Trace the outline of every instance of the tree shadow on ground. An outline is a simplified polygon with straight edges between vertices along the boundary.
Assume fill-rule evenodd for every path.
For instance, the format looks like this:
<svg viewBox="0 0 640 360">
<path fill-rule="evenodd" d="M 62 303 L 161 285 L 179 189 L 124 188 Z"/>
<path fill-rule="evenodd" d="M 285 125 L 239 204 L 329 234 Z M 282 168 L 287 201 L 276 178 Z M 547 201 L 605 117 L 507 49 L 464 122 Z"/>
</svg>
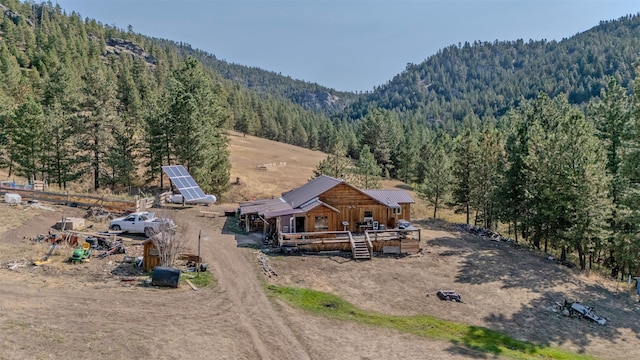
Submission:
<svg viewBox="0 0 640 360">
<path fill-rule="evenodd" d="M 414 190 L 410 185 L 404 184 L 399 184 L 395 185 L 395 188 L 406 190 L 412 191 Z"/>
<path fill-rule="evenodd" d="M 571 344 L 583 352 L 593 339 L 603 340 L 613 345 L 620 340 L 624 341 L 640 339 L 640 325 L 637 320 L 637 314 L 640 308 L 626 292 L 615 292 L 593 281 L 586 282 L 578 277 L 579 270 L 569 268 L 549 259 L 543 254 L 511 242 L 492 241 L 486 238 L 462 233 L 459 238 L 440 238 L 429 241 L 429 245 L 436 249 L 442 247 L 436 256 L 456 256 L 461 265 L 455 279 L 457 283 L 473 285 L 492 283 L 500 284 L 499 289 L 523 289 L 533 294 L 534 299 L 522 304 L 520 309 L 508 316 L 503 313 L 493 313 L 484 318 L 489 328 L 509 334 L 515 338 L 532 342 L 545 346 L 555 343 L 560 344 Z M 557 303 L 562 304 L 565 299 L 572 301 L 577 300 L 582 304 L 593 308 L 598 315 L 609 319 L 604 326 L 588 319 L 563 316 L 562 311 L 555 307 Z M 632 339 L 623 339 L 630 332 L 634 334 Z M 501 294 L 510 294 L 502 290 Z"/>
<path fill-rule="evenodd" d="M 440 219 L 435 219 L 429 218 L 431 219 L 412 220 L 412 224 L 418 225 L 425 229 L 436 230 L 451 231 L 452 227 L 451 223 Z"/>
<path fill-rule="evenodd" d="M 264 237 L 263 233 L 251 232 L 247 233 L 240 225 L 239 221 L 237 217 L 226 217 L 222 229 L 222 234 L 233 235 L 237 244 L 237 247 L 261 248 L 268 247 L 263 243 Z"/>
<path fill-rule="evenodd" d="M 225 219 L 221 232 L 223 233 L 221 234 L 234 235 L 247 235 L 248 233 L 240 226 L 240 222 L 238 218 L 237 217 L 233 217 L 229 216 L 231 217 L 225 217 Z"/>
</svg>

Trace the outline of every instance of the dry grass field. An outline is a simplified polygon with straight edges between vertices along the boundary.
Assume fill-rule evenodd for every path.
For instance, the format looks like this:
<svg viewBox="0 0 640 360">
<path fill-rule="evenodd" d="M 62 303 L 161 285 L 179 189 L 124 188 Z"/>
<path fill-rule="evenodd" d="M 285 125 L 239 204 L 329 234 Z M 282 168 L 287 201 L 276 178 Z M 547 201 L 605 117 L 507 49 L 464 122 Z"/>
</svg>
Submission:
<svg viewBox="0 0 640 360">
<path fill-rule="evenodd" d="M 203 218 L 199 206 L 159 209 L 179 224 L 179 234 L 187 239 L 190 250 L 196 252 L 198 235 L 202 233 L 201 252 L 215 279 L 214 285 L 195 291 L 184 285 L 177 289 L 156 288 L 143 285 L 144 276 L 123 261 L 123 254 L 101 259 L 93 256 L 89 263 L 72 265 L 65 262 L 73 250 L 62 247 L 54 251 L 51 264 L 35 267 L 29 263 L 42 257 L 48 248 L 29 239 L 45 232 L 63 216 L 82 216 L 86 210 L 46 204 L 46 208 L 0 204 L 0 359 L 149 359 L 436 359 L 501 358 L 497 355 L 478 352 L 452 342 L 431 340 L 387 329 L 315 316 L 265 295 L 264 284 L 302 287 L 336 294 L 364 310 L 397 315 L 426 314 L 453 321 L 503 331 L 514 338 L 557 347 L 603 359 L 627 359 L 640 357 L 640 330 L 637 298 L 626 285 L 559 265 L 543 254 L 505 242 L 497 242 L 459 232 L 447 222 L 428 219 L 432 209 L 419 202 L 412 217 L 421 229 L 423 253 L 409 257 L 378 256 L 370 261 L 356 261 L 338 254 L 293 256 L 267 255 L 270 264 L 277 276 L 265 276 L 258 262 L 260 237 L 229 232 L 233 218 Z M 205 209 L 216 212 L 237 207 L 237 201 L 274 196 L 306 182 L 324 154 L 234 133 L 231 138 L 232 180 L 239 176 L 241 182 L 224 196 L 225 202 Z M 578 299 L 609 320 L 604 326 L 582 319 L 563 317 L 553 306 L 564 299 Z M 441 289 L 453 289 L 463 296 L 464 303 L 442 302 L 434 294 Z M 128 254 L 140 254 L 142 238 L 125 236 Z M 257 165 L 287 163 L 257 171 Z M 91 223 L 96 231 L 107 228 L 105 223 Z M 18 262 L 26 264 L 11 271 L 7 265 Z M 449 212 L 442 212 L 446 218 L 461 221 Z M 385 187 L 401 186 L 399 182 L 387 181 Z"/>
<path fill-rule="evenodd" d="M 224 197 L 227 202 L 249 201 L 253 198 L 268 198 L 272 196 L 279 196 L 282 192 L 301 185 L 310 179 L 317 164 L 327 156 L 323 153 L 302 148 L 291 145 L 279 143 L 248 135 L 244 136 L 240 133 L 232 132 L 230 138 L 230 159 L 232 164 L 231 177 L 232 181 L 239 177 L 240 184 L 233 187 Z M 270 166 L 266 166 L 266 170 L 258 170 L 259 165 L 274 164 Z"/>
</svg>

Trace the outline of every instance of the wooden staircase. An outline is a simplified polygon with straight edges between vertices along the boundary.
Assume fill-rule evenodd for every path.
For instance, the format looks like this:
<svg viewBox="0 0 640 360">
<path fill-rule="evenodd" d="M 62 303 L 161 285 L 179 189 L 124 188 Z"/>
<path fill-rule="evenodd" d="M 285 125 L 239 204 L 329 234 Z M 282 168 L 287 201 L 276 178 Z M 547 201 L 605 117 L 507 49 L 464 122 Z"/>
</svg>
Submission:
<svg viewBox="0 0 640 360">
<path fill-rule="evenodd" d="M 352 251 L 352 255 L 354 259 L 370 259 L 372 258 L 371 254 L 372 250 L 371 242 L 368 238 L 368 234 L 365 234 L 365 238 L 359 238 L 355 239 L 349 231 L 349 237 Z"/>
</svg>

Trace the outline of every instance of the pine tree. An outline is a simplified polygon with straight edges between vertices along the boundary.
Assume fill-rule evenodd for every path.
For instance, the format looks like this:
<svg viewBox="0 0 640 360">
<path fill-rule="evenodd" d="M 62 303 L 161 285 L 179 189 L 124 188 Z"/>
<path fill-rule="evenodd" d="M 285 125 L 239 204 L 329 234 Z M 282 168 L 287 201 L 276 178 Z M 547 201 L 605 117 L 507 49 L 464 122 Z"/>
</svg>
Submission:
<svg viewBox="0 0 640 360">
<path fill-rule="evenodd" d="M 611 217 L 612 204 L 608 194 L 610 178 L 606 171 L 606 156 L 600 143 L 594 135 L 594 128 L 586 122 L 582 113 L 574 111 L 560 123 L 557 129 L 558 137 L 555 145 L 561 147 L 562 158 L 556 160 L 565 166 L 555 166 L 556 170 L 561 171 L 561 177 L 556 184 L 556 211 L 561 210 L 553 215 L 560 219 L 556 221 L 561 225 L 558 234 L 570 248 L 578 253 L 580 268 L 585 270 L 587 255 L 592 255 L 599 251 L 601 246 L 600 240 L 608 236 L 608 221 Z"/>
<path fill-rule="evenodd" d="M 116 88 L 116 96 L 118 100 L 116 110 L 119 121 L 112 123 L 113 142 L 105 154 L 104 160 L 105 164 L 105 169 L 103 177 L 105 184 L 111 186 L 114 190 L 117 185 L 128 187 L 132 185 L 138 168 L 138 162 L 142 125 L 143 111 L 141 98 L 131 73 L 133 65 L 128 57 L 123 54 L 120 58 L 121 62 Z"/>
<path fill-rule="evenodd" d="M 437 218 L 438 207 L 449 199 L 452 180 L 452 163 L 450 153 L 450 139 L 446 134 L 441 136 L 438 140 L 428 144 L 423 152 L 423 160 L 424 176 L 423 181 L 415 186 L 416 193 L 423 199 L 433 204 L 434 209 L 433 214 L 433 219 Z"/>
<path fill-rule="evenodd" d="M 602 89 L 600 101 L 590 103 L 588 115 L 590 119 L 595 125 L 597 134 L 604 147 L 607 157 L 607 172 L 611 177 L 611 185 L 608 191 L 613 203 L 610 226 L 612 232 L 611 237 L 607 239 L 606 249 L 607 253 L 605 263 L 612 268 L 612 275 L 616 276 L 620 267 L 624 267 L 634 260 L 628 258 L 627 254 L 638 254 L 639 250 L 637 246 L 628 246 L 633 244 L 633 230 L 637 225 L 633 208 L 629 205 L 630 183 L 623 170 L 626 161 L 625 156 L 628 152 L 626 148 L 632 145 L 635 141 L 634 135 L 627 136 L 634 133 L 630 115 L 631 115 L 630 102 L 625 94 L 625 90 L 613 78 L 609 81 L 607 89 Z"/>
<path fill-rule="evenodd" d="M 484 228 L 492 228 L 496 219 L 496 215 L 494 212 L 494 207 L 497 196 L 497 192 L 500 181 L 499 165 L 503 154 L 503 145 L 502 136 L 496 128 L 489 124 L 484 126 L 479 135 L 480 137 L 477 143 L 477 158 L 471 163 L 471 172 L 473 176 L 470 179 L 470 200 L 472 207 L 481 212 L 483 224 Z"/>
<path fill-rule="evenodd" d="M 378 164 L 382 169 L 384 177 L 389 177 L 394 169 L 393 158 L 393 152 L 396 148 L 398 142 L 399 122 L 396 116 L 390 112 L 387 112 L 380 109 L 371 109 L 358 126 L 358 139 L 360 145 L 368 145 Z"/>
<path fill-rule="evenodd" d="M 509 230 L 513 225 L 513 232 L 517 243 L 520 230 L 526 235 L 526 228 L 522 225 L 526 223 L 527 210 L 527 187 L 529 182 L 525 176 L 525 160 L 528 154 L 529 143 L 530 139 L 528 131 L 532 123 L 521 114 L 524 110 L 512 111 L 505 117 L 505 122 L 509 122 L 510 127 L 505 144 L 505 155 L 502 161 L 499 165 L 503 175 L 499 184 L 499 189 L 496 199 L 498 206 L 498 212 L 500 219 L 510 225 Z M 524 104 L 521 109 L 528 105 Z"/>
<path fill-rule="evenodd" d="M 314 178 L 321 175 L 325 175 L 350 182 L 352 178 L 353 166 L 352 160 L 347 157 L 346 149 L 341 140 L 337 140 L 328 156 L 319 163 L 314 171 Z"/>
<path fill-rule="evenodd" d="M 105 155 L 113 144 L 113 131 L 120 121 L 116 116 L 116 107 L 117 103 L 115 81 L 112 74 L 100 63 L 95 63 L 83 76 L 84 85 L 82 89 L 82 100 L 80 106 L 83 115 L 76 117 L 74 126 L 78 135 L 78 139 L 83 146 L 81 150 L 89 154 L 87 160 L 93 176 L 93 185 L 95 190 L 102 188 L 105 169 Z"/>
<path fill-rule="evenodd" d="M 466 215 L 466 223 L 470 225 L 470 217 L 472 202 L 472 191 L 474 172 L 474 167 L 479 158 L 478 149 L 478 141 L 476 137 L 477 132 L 476 127 L 477 118 L 470 114 L 466 119 L 463 131 L 457 136 L 454 142 L 453 179 L 452 201 L 457 206 L 458 210 L 464 211 Z"/>
<path fill-rule="evenodd" d="M 26 102 L 20 105 L 16 111 L 13 121 L 13 125 L 10 132 L 10 140 L 11 142 L 10 155 L 12 161 L 16 167 L 16 173 L 29 179 L 35 179 L 43 170 L 44 129 L 45 120 L 42 108 L 33 98 L 29 97 Z"/>
<path fill-rule="evenodd" d="M 10 163 L 10 158 L 8 152 L 10 139 L 9 132 L 12 126 L 13 111 L 12 110 L 13 106 L 12 102 L 2 89 L 0 89 L 0 167 L 8 167 Z"/>
<path fill-rule="evenodd" d="M 16 102 L 21 102 L 25 100 L 28 92 L 28 90 L 25 86 L 19 64 L 16 58 L 7 47 L 7 45 L 12 43 L 8 41 L 3 41 L 0 45 L 0 86 L 8 96 L 12 98 Z"/>
<path fill-rule="evenodd" d="M 364 145 L 360 151 L 359 157 L 355 164 L 354 175 L 352 182 L 354 186 L 365 189 L 376 189 L 380 187 L 380 178 L 381 170 L 369 148 L 368 145 Z"/>
<path fill-rule="evenodd" d="M 163 164 L 172 164 L 171 153 L 172 153 L 171 146 L 173 132 L 165 104 L 168 102 L 168 94 L 162 94 L 159 99 L 148 100 L 150 105 L 149 109 L 154 111 L 149 111 L 145 116 L 144 132 L 145 154 L 146 159 L 145 164 L 147 169 L 146 174 L 146 182 L 151 182 L 158 181 L 161 188 L 164 187 L 162 172 L 161 168 Z"/>
<path fill-rule="evenodd" d="M 45 150 L 47 175 L 51 183 L 57 183 L 60 188 L 66 189 L 68 182 L 75 181 L 82 175 L 79 155 L 74 141 L 75 135 L 72 126 L 72 120 L 78 108 L 79 96 L 77 89 L 77 82 L 67 65 L 61 65 L 51 70 L 50 76 L 45 85 L 43 103 L 45 115 L 48 120 L 46 127 L 46 136 L 49 140 Z"/>
<path fill-rule="evenodd" d="M 411 183 L 415 181 L 417 167 L 419 162 L 417 160 L 419 156 L 419 131 L 415 128 L 410 128 L 405 131 L 404 141 L 400 141 L 398 144 L 398 150 L 396 151 L 397 157 L 395 168 L 397 177 L 402 181 L 406 183 Z"/>
<path fill-rule="evenodd" d="M 227 142 L 226 131 L 229 115 L 226 105 L 226 96 L 220 84 L 214 85 L 211 79 L 204 71 L 199 63 L 193 58 L 187 58 L 177 70 L 172 74 L 168 96 L 168 118 L 173 133 L 170 138 L 172 154 L 176 162 L 184 165 L 192 174 L 203 190 L 220 194 L 227 190 L 230 185 L 229 178 L 230 167 L 226 146 Z"/>
<path fill-rule="evenodd" d="M 319 150 L 325 152 L 329 152 L 332 148 L 337 138 L 336 130 L 332 123 L 327 121 L 321 124 L 319 130 L 319 135 L 318 144 Z"/>
</svg>

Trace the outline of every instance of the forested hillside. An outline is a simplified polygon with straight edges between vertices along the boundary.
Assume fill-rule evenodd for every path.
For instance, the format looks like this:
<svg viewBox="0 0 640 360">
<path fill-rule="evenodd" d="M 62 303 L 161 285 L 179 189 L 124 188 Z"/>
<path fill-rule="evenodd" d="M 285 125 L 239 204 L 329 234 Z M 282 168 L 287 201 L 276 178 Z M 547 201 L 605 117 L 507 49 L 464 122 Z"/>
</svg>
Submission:
<svg viewBox="0 0 640 360">
<path fill-rule="evenodd" d="M 361 117 L 372 104 L 377 107 L 401 112 L 427 122 L 461 120 L 471 111 L 480 118 L 501 116 L 522 99 L 533 99 L 542 91 L 553 97 L 560 94 L 567 94 L 570 104 L 583 105 L 599 95 L 602 88 L 606 87 L 608 76 L 614 77 L 622 86 L 628 87 L 634 76 L 633 64 L 640 55 L 640 16 L 626 16 L 614 21 L 604 21 L 594 28 L 561 41 L 532 40 L 524 41 L 467 42 L 446 47 L 420 64 L 408 64 L 406 70 L 358 101 L 349 111 L 349 116 L 354 119 Z"/>
<path fill-rule="evenodd" d="M 171 163 L 184 163 L 208 192 L 223 193 L 228 186 L 228 164 L 225 132 L 230 128 L 275 140 L 311 148 L 329 149 L 329 140 L 320 135 L 324 129 L 333 127 L 325 115 L 305 109 L 277 94 L 253 91 L 224 78 L 217 72 L 191 57 L 183 55 L 184 45 L 152 38 L 99 23 L 92 19 L 83 19 L 76 13 L 68 14 L 57 5 L 24 3 L 13 0 L 3 0 L 0 22 L 0 164 L 11 172 L 30 178 L 44 179 L 63 188 L 91 174 L 93 188 L 121 189 L 132 185 L 141 186 L 159 180 L 160 166 Z"/>
</svg>

